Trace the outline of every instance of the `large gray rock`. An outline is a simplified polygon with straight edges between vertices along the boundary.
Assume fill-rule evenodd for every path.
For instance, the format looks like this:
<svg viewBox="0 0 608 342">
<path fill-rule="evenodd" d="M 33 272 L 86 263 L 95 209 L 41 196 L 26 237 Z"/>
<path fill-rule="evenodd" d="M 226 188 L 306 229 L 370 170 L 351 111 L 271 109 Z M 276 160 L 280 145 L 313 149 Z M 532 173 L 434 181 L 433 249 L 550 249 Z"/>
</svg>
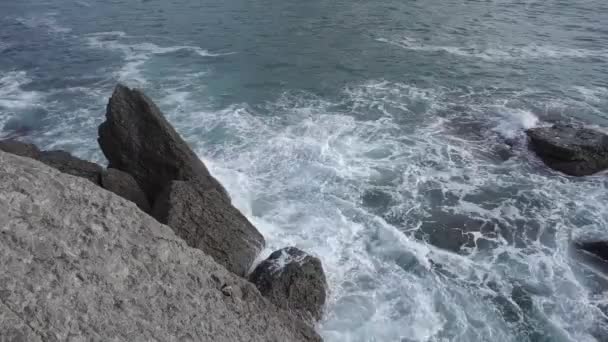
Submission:
<svg viewBox="0 0 608 342">
<path fill-rule="evenodd" d="M 192 247 L 201 249 L 229 270 L 241 276 L 245 276 L 259 252 L 263 249 L 265 242 L 263 237 L 257 230 L 221 193 L 214 189 L 206 189 L 195 182 L 172 181 L 158 197 L 154 205 L 153 214 L 159 221 L 169 226 Z"/>
<path fill-rule="evenodd" d="M 23 142 L 11 139 L 9 139 L 0 141 L 0 150 L 17 155 L 34 159 L 38 159 L 40 155 L 40 150 L 33 144 Z"/>
<path fill-rule="evenodd" d="M 268 298 L 276 305 L 292 312 L 307 321 L 320 320 L 322 316 L 323 308 L 326 298 L 326 278 L 320 260 L 294 247 L 288 247 L 272 253 L 266 260 L 259 264 L 250 276 L 250 281 L 255 284 L 262 294 Z"/>
<path fill-rule="evenodd" d="M 81 159 L 73 156 L 68 152 L 60 150 L 53 151 L 42 151 L 37 159 L 48 165 L 57 169 L 62 172 L 87 179 L 97 185 L 99 185 L 101 181 L 101 174 L 103 169 L 100 165 L 87 161 Z"/>
<path fill-rule="evenodd" d="M 0 141 L 0 150 L 17 155 L 39 160 L 46 164 L 66 173 L 87 179 L 98 185 L 100 184 L 102 168 L 97 164 L 74 157 L 70 153 L 61 150 L 47 151 L 40 151 L 35 145 L 14 140 L 8 140 Z"/>
<path fill-rule="evenodd" d="M 101 186 L 106 189 L 124 198 L 133 202 L 141 209 L 147 213 L 151 213 L 151 207 L 144 192 L 141 189 L 133 177 L 128 173 L 115 169 L 109 168 L 111 169 L 104 170 L 101 175 Z"/>
<path fill-rule="evenodd" d="M 543 127 L 530 129 L 526 132 L 530 140 L 530 146 L 545 163 L 550 167 L 569 175 L 578 176 L 590 175 L 608 168 L 608 135 L 595 130 L 569 125 L 557 124 L 550 127 Z"/>
<path fill-rule="evenodd" d="M 80 178 L 67 175 L 34 160 L 0 152 L 0 341 L 168 341 L 320 341 L 319 337 L 312 329 L 292 315 L 279 309 L 262 296 L 252 284 L 229 272 L 200 250 L 189 247 L 166 226 L 159 223 L 129 202 Z"/>
<path fill-rule="evenodd" d="M 109 161 L 109 167 L 125 171 L 134 177 L 146 194 L 152 204 L 158 193 L 164 189 L 171 180 L 197 180 L 205 189 L 215 189 L 224 196 L 228 197 L 223 187 L 216 179 L 212 177 L 203 163 L 168 122 L 155 104 L 142 92 L 118 85 L 108 103 L 106 114 L 106 121 L 99 126 L 99 136 L 98 141 L 105 155 Z"/>
</svg>

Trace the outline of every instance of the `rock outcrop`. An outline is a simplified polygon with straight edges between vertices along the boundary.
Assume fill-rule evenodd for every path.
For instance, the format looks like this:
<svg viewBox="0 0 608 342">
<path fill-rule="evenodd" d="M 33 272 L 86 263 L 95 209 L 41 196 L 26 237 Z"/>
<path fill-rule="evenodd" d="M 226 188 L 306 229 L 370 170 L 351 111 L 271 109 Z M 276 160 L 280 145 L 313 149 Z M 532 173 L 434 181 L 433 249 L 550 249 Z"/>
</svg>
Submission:
<svg viewBox="0 0 608 342">
<path fill-rule="evenodd" d="M 224 196 L 228 197 L 223 187 L 216 179 L 212 177 L 203 163 L 169 123 L 155 104 L 142 92 L 118 84 L 107 106 L 106 119 L 99 127 L 99 135 L 98 142 L 109 163 L 109 168 L 115 168 L 131 174 L 136 180 L 146 194 L 152 204 L 159 193 L 173 180 L 180 180 L 184 181 L 195 180 L 205 189 L 215 189 Z"/>
<path fill-rule="evenodd" d="M 95 184 L 100 185 L 101 178 L 102 167 L 94 163 L 77 158 L 65 151 L 60 150 L 44 151 L 39 150 L 35 145 L 14 140 L 4 140 L 0 142 L 0 150 L 17 155 L 26 157 L 38 160 L 65 173 L 84 178 L 89 180 Z"/>
<path fill-rule="evenodd" d="M 572 125 L 557 124 L 550 127 L 543 127 L 528 129 L 527 134 L 530 140 L 530 146 L 545 163 L 550 167 L 569 175 L 578 176 L 590 175 L 608 168 L 608 135 L 592 129 L 572 126 Z"/>
<path fill-rule="evenodd" d="M 168 227 L 161 224 L 140 210 L 132 203 L 83 179 L 64 174 L 37 161 L 0 152 L 0 341 L 62 341 L 66 340 L 129 341 L 320 341 L 314 330 L 290 313 L 279 309 L 262 296 L 252 284 L 228 271 L 200 250 L 191 248 Z M 295 282 L 286 283 L 292 295 L 301 296 L 311 292 L 304 282 L 319 280 L 317 262 L 306 262 L 306 271 L 283 269 L 283 275 L 293 275 Z"/>
<path fill-rule="evenodd" d="M 146 213 L 151 213 L 151 207 L 145 194 L 131 175 L 119 170 L 110 168 L 101 172 L 101 186 L 106 189 L 120 196 L 133 202 Z"/>
<path fill-rule="evenodd" d="M 250 276 L 250 281 L 255 284 L 262 294 L 277 306 L 288 310 L 305 320 L 311 322 L 321 318 L 326 298 L 326 278 L 320 260 L 294 247 L 288 247 L 272 253 L 266 260 L 259 264 Z"/>
<path fill-rule="evenodd" d="M 257 256 L 264 246 L 264 238 L 250 222 L 237 209 L 233 207 L 225 196 L 216 189 L 205 189 L 194 181 L 172 181 L 157 198 L 153 210 L 153 214 L 159 221 L 168 225 L 191 246 L 202 250 L 213 257 L 219 263 L 238 275 L 245 276 Z"/>
</svg>

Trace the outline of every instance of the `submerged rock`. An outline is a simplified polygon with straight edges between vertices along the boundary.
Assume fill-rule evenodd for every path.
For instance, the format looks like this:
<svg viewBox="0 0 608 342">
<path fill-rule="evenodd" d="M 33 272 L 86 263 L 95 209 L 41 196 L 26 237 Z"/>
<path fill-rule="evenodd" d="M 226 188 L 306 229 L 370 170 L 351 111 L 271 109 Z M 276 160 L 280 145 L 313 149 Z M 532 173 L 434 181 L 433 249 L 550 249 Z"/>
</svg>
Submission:
<svg viewBox="0 0 608 342">
<path fill-rule="evenodd" d="M 99 135 L 98 142 L 103 152 L 109 161 L 109 168 L 115 168 L 131 174 L 136 180 L 146 194 L 152 204 L 159 193 L 173 180 L 197 180 L 204 189 L 214 189 L 225 198 L 229 197 L 220 183 L 212 177 L 203 163 L 169 123 L 155 104 L 142 92 L 118 85 L 108 103 L 106 114 L 106 121 L 99 126 Z"/>
<path fill-rule="evenodd" d="M 600 240 L 593 241 L 578 241 L 573 244 L 578 249 L 586 252 L 591 254 L 596 257 L 608 262 L 608 241 Z"/>
<path fill-rule="evenodd" d="M 294 247 L 288 247 L 272 253 L 266 260 L 259 264 L 249 278 L 253 282 L 263 295 L 276 305 L 289 310 L 309 321 L 321 319 L 326 297 L 326 278 L 320 260 Z"/>
<path fill-rule="evenodd" d="M 528 130 L 527 134 L 530 139 L 530 146 L 543 161 L 550 167 L 569 175 L 578 176 L 590 175 L 608 168 L 608 135 L 595 130 L 569 125 L 557 124 L 550 127 L 533 128 Z"/>
<path fill-rule="evenodd" d="M 238 275 L 245 276 L 257 255 L 265 245 L 264 238 L 250 222 L 229 201 L 225 196 L 216 189 L 210 189 L 193 181 L 172 181 L 157 198 L 152 214 L 161 222 L 169 226 L 192 247 L 198 248 L 210 255 L 219 263 Z"/>
<path fill-rule="evenodd" d="M 321 341 L 314 330 L 294 315 L 276 307 L 263 297 L 252 284 L 228 271 L 200 250 L 190 248 L 166 226 L 159 223 L 125 200 L 80 178 L 67 175 L 34 160 L 0 152 L 0 280 L 0 338 L 9 341 L 65 341 L 69 340 L 136 341 Z"/>
<path fill-rule="evenodd" d="M 104 170 L 101 175 L 101 186 L 106 189 L 122 197 L 135 203 L 139 208 L 148 213 L 151 213 L 151 207 L 144 192 L 141 189 L 133 177 L 127 173 L 119 170 L 110 168 L 111 169 Z"/>
</svg>

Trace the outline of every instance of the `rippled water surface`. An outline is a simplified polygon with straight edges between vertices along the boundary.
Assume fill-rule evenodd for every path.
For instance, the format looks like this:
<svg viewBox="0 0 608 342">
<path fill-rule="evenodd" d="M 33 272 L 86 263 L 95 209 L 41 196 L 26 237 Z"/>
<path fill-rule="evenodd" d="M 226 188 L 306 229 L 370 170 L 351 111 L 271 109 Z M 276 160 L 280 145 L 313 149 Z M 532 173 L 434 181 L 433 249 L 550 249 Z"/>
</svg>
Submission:
<svg viewBox="0 0 608 342">
<path fill-rule="evenodd" d="M 0 2 L 0 134 L 32 141 L 44 148 L 62 148 L 88 159 L 105 162 L 96 144 L 96 127 L 103 119 L 106 101 L 117 81 L 141 88 L 157 101 L 172 122 L 225 185 L 237 204 L 265 235 L 269 245 L 263 256 L 278 248 L 293 244 L 322 258 L 328 277 L 331 295 L 319 331 L 327 341 L 608 341 L 606 275 L 581 262 L 570 248 L 572 240 L 589 234 L 608 235 L 607 184 L 605 175 L 573 179 L 547 169 L 527 150 L 523 129 L 559 121 L 572 121 L 602 128 L 608 124 L 608 2 L 598 0 L 548 1 L 386 0 L 382 1 L 328 0 L 171 0 L 23 0 Z"/>
</svg>

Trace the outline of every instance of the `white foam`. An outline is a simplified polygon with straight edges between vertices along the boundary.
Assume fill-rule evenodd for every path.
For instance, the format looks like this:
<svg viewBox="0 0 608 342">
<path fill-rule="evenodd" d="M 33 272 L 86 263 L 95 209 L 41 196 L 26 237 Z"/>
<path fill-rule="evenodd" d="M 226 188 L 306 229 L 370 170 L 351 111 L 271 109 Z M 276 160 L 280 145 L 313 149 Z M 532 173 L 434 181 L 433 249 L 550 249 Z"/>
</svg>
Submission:
<svg viewBox="0 0 608 342">
<path fill-rule="evenodd" d="M 15 20 L 20 23 L 29 28 L 36 29 L 40 28 L 45 30 L 50 33 L 55 34 L 65 34 L 70 33 L 72 29 L 61 25 L 56 18 L 57 14 L 55 13 L 47 13 L 40 16 L 18 17 Z"/>
<path fill-rule="evenodd" d="M 141 85 L 147 83 L 146 77 L 142 74 L 142 67 L 155 55 L 171 53 L 186 50 L 196 54 L 201 57 L 216 57 L 232 54 L 230 53 L 212 53 L 197 46 L 180 45 L 164 47 L 153 43 L 148 42 L 130 43 L 124 41 L 130 37 L 125 32 L 119 31 L 111 31 L 109 32 L 101 32 L 88 35 L 86 40 L 90 47 L 106 50 L 111 50 L 119 52 L 123 54 L 126 62 L 116 74 L 119 81 L 134 82 Z"/>
<path fill-rule="evenodd" d="M 4 74 L 0 79 L 0 108 L 10 111 L 16 109 L 20 109 L 33 106 L 37 104 L 41 97 L 41 93 L 34 91 L 24 91 L 21 87 L 31 82 L 31 80 L 24 71 L 13 71 Z"/>
<path fill-rule="evenodd" d="M 472 45 L 461 47 L 462 46 L 436 45 L 423 43 L 408 37 L 404 37 L 396 39 L 378 38 L 377 41 L 386 43 L 410 50 L 418 51 L 437 52 L 444 52 L 462 57 L 482 59 L 488 61 L 515 60 L 520 59 L 541 59 L 546 58 L 551 59 L 574 58 L 608 58 L 608 50 L 604 49 L 597 50 L 568 48 L 564 47 L 545 45 L 536 45 L 532 44 L 523 46 L 482 46 Z"/>
</svg>

